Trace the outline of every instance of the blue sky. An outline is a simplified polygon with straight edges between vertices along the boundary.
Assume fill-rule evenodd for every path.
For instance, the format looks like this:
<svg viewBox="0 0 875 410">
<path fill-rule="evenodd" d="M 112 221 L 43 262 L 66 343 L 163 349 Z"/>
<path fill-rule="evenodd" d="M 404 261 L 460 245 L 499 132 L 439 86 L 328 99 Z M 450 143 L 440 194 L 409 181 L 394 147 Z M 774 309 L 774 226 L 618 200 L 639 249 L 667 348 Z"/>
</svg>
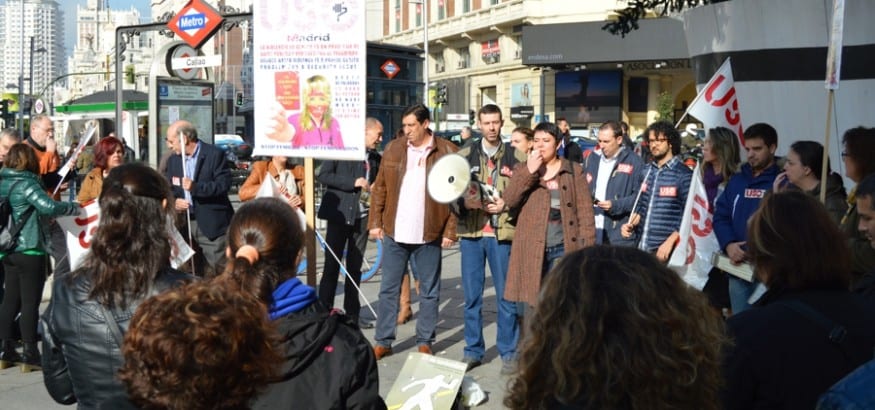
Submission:
<svg viewBox="0 0 875 410">
<path fill-rule="evenodd" d="M 58 2 L 64 14 L 65 43 L 67 55 L 71 54 L 75 44 L 76 32 L 75 22 L 77 5 L 85 6 L 88 0 L 77 0 L 73 1 L 67 0 L 60 0 Z M 161 2 L 161 0 L 109 0 L 109 5 L 110 9 L 122 9 L 127 10 L 132 6 L 139 10 L 142 18 L 149 22 L 151 18 L 150 7 L 150 2 Z"/>
</svg>

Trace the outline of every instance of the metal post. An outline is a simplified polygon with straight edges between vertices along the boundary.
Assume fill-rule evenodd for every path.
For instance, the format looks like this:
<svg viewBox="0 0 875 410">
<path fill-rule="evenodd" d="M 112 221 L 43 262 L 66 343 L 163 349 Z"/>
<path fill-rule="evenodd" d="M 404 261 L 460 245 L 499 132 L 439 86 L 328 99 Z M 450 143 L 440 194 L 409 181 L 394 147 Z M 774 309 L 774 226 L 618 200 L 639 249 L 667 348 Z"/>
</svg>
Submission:
<svg viewBox="0 0 875 410">
<path fill-rule="evenodd" d="M 21 29 L 20 31 L 21 35 L 20 40 L 21 47 L 20 54 L 20 74 L 18 88 L 19 124 L 19 131 L 22 137 L 24 137 L 24 120 L 23 97 L 24 90 L 23 86 L 24 72 L 24 43 L 23 39 L 24 35 L 25 17 L 25 4 L 24 0 L 21 0 Z"/>
<path fill-rule="evenodd" d="M 429 41 L 428 37 L 429 13 L 429 5 L 428 0 L 422 0 L 423 8 L 423 32 L 424 44 L 423 49 L 424 49 L 423 72 L 424 88 L 423 103 L 427 106 L 431 106 L 430 101 L 428 101 L 429 93 Z"/>
<path fill-rule="evenodd" d="M 29 61 L 30 65 L 29 69 L 28 92 L 28 99 L 32 98 L 33 92 L 32 94 L 33 88 L 33 76 L 34 48 L 34 36 L 30 36 L 30 50 Z"/>
</svg>

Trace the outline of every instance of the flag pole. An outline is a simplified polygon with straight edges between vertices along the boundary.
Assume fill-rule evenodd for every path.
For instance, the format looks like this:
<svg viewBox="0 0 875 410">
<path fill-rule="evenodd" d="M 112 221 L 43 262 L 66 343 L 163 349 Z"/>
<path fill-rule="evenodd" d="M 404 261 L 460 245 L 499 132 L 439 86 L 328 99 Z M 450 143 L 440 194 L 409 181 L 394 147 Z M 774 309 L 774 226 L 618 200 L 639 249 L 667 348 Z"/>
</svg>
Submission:
<svg viewBox="0 0 875 410">
<path fill-rule="evenodd" d="M 825 131 L 825 139 L 823 147 L 823 155 L 820 180 L 820 189 L 819 200 L 825 204 L 826 196 L 826 188 L 828 176 L 828 168 L 831 129 L 830 124 L 834 101 L 834 90 L 830 89 L 828 93 L 828 98 L 827 113 Z"/>
</svg>

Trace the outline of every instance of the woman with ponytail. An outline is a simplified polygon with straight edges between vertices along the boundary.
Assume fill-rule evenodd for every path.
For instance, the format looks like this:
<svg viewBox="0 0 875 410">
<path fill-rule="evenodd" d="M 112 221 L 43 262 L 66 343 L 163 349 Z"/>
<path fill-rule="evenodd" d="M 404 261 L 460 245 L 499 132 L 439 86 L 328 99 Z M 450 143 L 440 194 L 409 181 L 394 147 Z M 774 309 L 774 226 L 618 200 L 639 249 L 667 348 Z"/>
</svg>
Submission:
<svg viewBox="0 0 875 410">
<path fill-rule="evenodd" d="M 251 293 L 267 306 L 270 318 L 278 328 L 282 342 L 276 347 L 283 360 L 279 376 L 253 404 L 253 408 L 277 409 L 290 408 L 326 409 L 345 408 L 370 409 L 386 409 L 385 404 L 379 395 L 379 381 L 373 349 L 354 321 L 339 311 L 329 310 L 319 303 L 314 289 L 304 284 L 296 278 L 297 262 L 303 243 L 303 232 L 298 218 L 291 207 L 276 198 L 259 198 L 246 203 L 235 213 L 227 233 L 229 262 L 223 275 L 218 280 L 233 281 L 243 290 Z"/>
<path fill-rule="evenodd" d="M 66 277 L 55 279 L 51 303 L 42 317 L 44 382 L 50 395 L 61 404 L 78 403 L 78 409 L 97 408 L 105 399 L 124 391 L 115 374 L 122 364 L 121 343 L 131 318 L 139 305 L 147 298 L 193 279 L 170 267 L 171 245 L 170 233 L 173 199 L 169 184 L 161 174 L 143 164 L 133 163 L 114 167 L 104 180 L 99 198 L 100 210 L 99 224 L 91 240 L 90 249 L 80 267 Z"/>
</svg>

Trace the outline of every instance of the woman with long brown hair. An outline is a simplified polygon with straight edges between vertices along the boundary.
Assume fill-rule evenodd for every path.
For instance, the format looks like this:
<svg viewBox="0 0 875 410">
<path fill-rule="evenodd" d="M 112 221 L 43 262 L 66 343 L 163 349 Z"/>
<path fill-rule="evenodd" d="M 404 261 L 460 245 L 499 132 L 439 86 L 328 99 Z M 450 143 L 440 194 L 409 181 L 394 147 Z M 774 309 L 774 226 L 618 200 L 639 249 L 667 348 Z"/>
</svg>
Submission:
<svg viewBox="0 0 875 410">
<path fill-rule="evenodd" d="M 121 339 L 135 310 L 143 300 L 192 278 L 170 267 L 171 243 L 169 229 L 173 212 L 173 199 L 169 184 L 163 176 L 144 164 L 133 163 L 115 167 L 104 180 L 99 200 L 101 209 L 99 224 L 91 242 L 90 250 L 79 267 L 66 277 L 56 279 L 51 302 L 42 319 L 44 377 L 47 390 L 56 401 L 63 404 L 78 402 L 80 409 L 95 408 L 104 400 L 123 389 L 115 375 L 121 364 Z"/>
<path fill-rule="evenodd" d="M 504 404 L 511 409 L 527 410 L 544 409 L 720 409 L 718 395 L 721 382 L 720 357 L 725 342 L 722 319 L 709 306 L 705 297 L 685 284 L 676 273 L 662 264 L 653 256 L 637 249 L 617 246 L 595 246 L 567 254 L 545 279 L 536 309 L 527 320 L 525 336 L 521 346 L 518 369 L 509 382 Z"/>
<path fill-rule="evenodd" d="M 0 197 L 7 198 L 12 208 L 13 221 L 23 224 L 18 236 L 16 248 L 6 253 L 0 253 L 5 273 L 5 291 L 0 309 L 0 338 L 2 345 L 0 352 L 0 370 L 20 363 L 23 372 L 38 369 L 41 359 L 37 344 L 37 323 L 39 306 L 48 268 L 48 235 L 49 217 L 79 214 L 79 208 L 77 204 L 55 201 L 48 195 L 39 175 L 39 163 L 33 147 L 20 143 L 12 146 L 6 156 L 0 174 Z M 13 336 L 14 319 L 21 313 L 19 325 L 24 346 L 23 355 L 17 353 Z"/>
<path fill-rule="evenodd" d="M 870 301 L 848 290 L 851 273 L 849 251 L 842 235 L 825 208 L 817 199 L 798 190 L 767 195 L 748 223 L 748 251 L 758 279 L 768 289 L 753 308 L 734 315 L 726 321 L 735 345 L 725 357 L 726 390 L 723 396 L 723 408 L 728 410 L 763 408 L 802 409 L 815 407 L 818 396 L 855 368 L 872 359 L 872 348 L 875 344 L 875 308 Z"/>
</svg>

